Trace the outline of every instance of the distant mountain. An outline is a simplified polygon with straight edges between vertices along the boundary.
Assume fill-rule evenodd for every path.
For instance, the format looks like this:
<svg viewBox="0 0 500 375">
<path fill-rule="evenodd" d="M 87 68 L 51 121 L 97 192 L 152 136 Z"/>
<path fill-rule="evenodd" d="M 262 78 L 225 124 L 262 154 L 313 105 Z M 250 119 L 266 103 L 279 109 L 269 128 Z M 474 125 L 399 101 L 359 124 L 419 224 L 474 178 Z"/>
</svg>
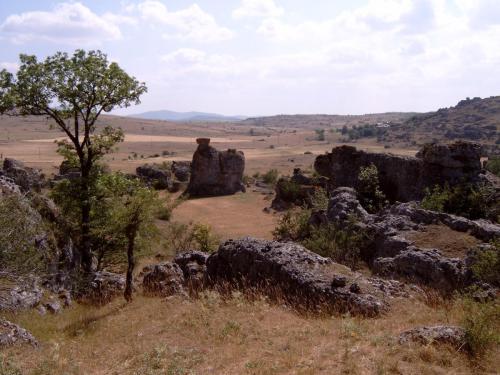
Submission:
<svg viewBox="0 0 500 375">
<path fill-rule="evenodd" d="M 227 116 L 219 114 L 212 113 L 198 112 L 179 112 L 164 110 L 160 110 L 158 111 L 151 111 L 138 114 L 131 115 L 128 117 L 140 118 L 144 119 L 157 120 L 163 120 L 183 122 L 207 122 L 230 121 L 239 121 L 247 118 L 244 116 Z"/>
</svg>

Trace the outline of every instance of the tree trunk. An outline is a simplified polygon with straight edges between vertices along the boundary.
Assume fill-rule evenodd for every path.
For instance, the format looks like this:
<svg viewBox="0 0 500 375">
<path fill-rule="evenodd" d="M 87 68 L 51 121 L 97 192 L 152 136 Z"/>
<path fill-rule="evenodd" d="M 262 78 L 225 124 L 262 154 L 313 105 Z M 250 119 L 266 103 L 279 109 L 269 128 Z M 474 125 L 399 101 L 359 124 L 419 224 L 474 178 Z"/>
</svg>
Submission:
<svg viewBox="0 0 500 375">
<path fill-rule="evenodd" d="M 89 187 L 90 167 L 82 166 L 81 170 L 82 174 L 81 183 L 81 239 L 80 249 L 82 262 L 82 267 L 85 273 L 90 273 L 92 270 L 92 255 L 91 246 L 90 223 L 90 215 L 91 209 Z"/>
<path fill-rule="evenodd" d="M 128 244 L 127 250 L 128 266 L 126 276 L 126 285 L 124 295 L 124 297 L 128 303 L 132 301 L 133 283 L 133 273 L 135 266 L 134 249 L 136 233 L 134 229 L 128 236 L 127 234 Z"/>
</svg>

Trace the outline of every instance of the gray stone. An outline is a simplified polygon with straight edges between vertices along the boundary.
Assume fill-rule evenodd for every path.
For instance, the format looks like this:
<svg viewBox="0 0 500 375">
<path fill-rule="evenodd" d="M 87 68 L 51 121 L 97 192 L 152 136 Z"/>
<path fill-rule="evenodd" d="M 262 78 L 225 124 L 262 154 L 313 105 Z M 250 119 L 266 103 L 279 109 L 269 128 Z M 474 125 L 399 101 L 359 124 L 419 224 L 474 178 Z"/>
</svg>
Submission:
<svg viewBox="0 0 500 375">
<path fill-rule="evenodd" d="M 399 343 L 402 344 L 416 343 L 424 345 L 435 344 L 447 344 L 459 349 L 464 349 L 466 345 L 465 342 L 465 332 L 463 328 L 455 326 L 439 326 L 425 327 L 426 326 L 412 329 L 402 332 L 399 336 Z"/>
<path fill-rule="evenodd" d="M 190 196 L 194 197 L 199 196 L 211 196 L 230 195 L 240 191 L 245 192 L 245 187 L 242 180 L 245 166 L 245 158 L 243 152 L 232 149 L 225 151 L 219 151 L 209 145 L 211 139 L 205 138 L 197 138 L 198 147 L 193 156 L 191 167 L 191 174 L 189 184 L 186 193 Z"/>
<path fill-rule="evenodd" d="M 38 342 L 35 338 L 30 332 L 23 328 L 13 323 L 6 320 L 0 319 L 0 349 L 4 347 L 9 346 L 16 344 L 21 344 L 25 343 L 36 347 L 38 346 Z"/>
<path fill-rule="evenodd" d="M 149 268 L 144 272 L 143 285 L 143 290 L 146 295 L 169 296 L 183 292 L 184 276 L 182 271 L 178 264 L 169 262 L 163 262 Z"/>
</svg>

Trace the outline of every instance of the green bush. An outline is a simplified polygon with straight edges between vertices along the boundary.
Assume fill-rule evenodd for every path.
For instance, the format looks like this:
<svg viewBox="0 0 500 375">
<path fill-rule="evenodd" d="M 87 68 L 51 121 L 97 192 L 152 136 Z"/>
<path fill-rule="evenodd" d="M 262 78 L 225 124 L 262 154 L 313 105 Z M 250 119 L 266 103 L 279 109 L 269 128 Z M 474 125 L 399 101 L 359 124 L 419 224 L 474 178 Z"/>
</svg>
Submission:
<svg viewBox="0 0 500 375">
<path fill-rule="evenodd" d="M 213 233 L 211 228 L 209 225 L 201 224 L 196 224 L 193 228 L 193 237 L 194 241 L 197 245 L 200 251 L 208 253 L 212 253 L 216 251 L 218 247 L 220 240 L 218 236 Z"/>
<path fill-rule="evenodd" d="M 282 198 L 288 202 L 295 202 L 301 199 L 306 198 L 302 196 L 302 191 L 301 186 L 297 183 L 286 178 L 281 178 L 277 184 L 278 189 Z"/>
<path fill-rule="evenodd" d="M 273 185 L 276 184 L 276 183 L 278 179 L 279 173 L 277 169 L 271 169 L 261 176 L 264 183 Z"/>
<path fill-rule="evenodd" d="M 316 139 L 318 141 L 325 141 L 325 130 L 323 129 L 315 129 Z"/>
<path fill-rule="evenodd" d="M 296 208 L 297 209 L 288 210 L 279 220 L 278 224 L 273 232 L 274 238 L 279 241 L 299 241 L 304 239 L 311 234 L 310 233 L 311 228 L 309 222 L 312 210 Z"/>
<path fill-rule="evenodd" d="M 478 279 L 496 286 L 500 286 L 500 240 L 491 241 L 492 248 L 483 250 L 478 249 L 474 250 L 474 261 L 471 267 L 474 276 Z"/>
<path fill-rule="evenodd" d="M 465 298 L 462 303 L 461 309 L 463 313 L 463 316 L 461 324 L 465 331 L 465 343 L 472 356 L 481 358 L 485 356 L 493 346 L 500 344 L 500 306 L 497 302 L 480 303 L 476 302 L 469 298 Z"/>
<path fill-rule="evenodd" d="M 313 210 L 325 210 L 328 208 L 329 198 L 328 194 L 326 190 L 320 187 L 315 189 L 313 194 L 311 197 L 311 206 Z"/>
<path fill-rule="evenodd" d="M 497 199 L 494 188 L 484 185 L 461 184 L 450 188 L 448 184 L 443 187 L 437 185 L 432 189 L 426 189 L 425 195 L 420 204 L 422 208 L 440 212 L 444 212 L 465 217 L 473 220 L 483 218 L 498 222 L 500 213 L 500 203 Z"/>
<path fill-rule="evenodd" d="M 486 165 L 486 169 L 497 176 L 499 176 L 500 178 L 500 156 L 492 156 L 494 157 L 490 157 Z"/>
<path fill-rule="evenodd" d="M 362 206 L 370 213 L 374 213 L 382 209 L 388 203 L 384 193 L 380 190 L 378 172 L 377 168 L 373 163 L 366 167 L 361 167 L 358 176 L 358 189 L 357 189 Z"/>
</svg>

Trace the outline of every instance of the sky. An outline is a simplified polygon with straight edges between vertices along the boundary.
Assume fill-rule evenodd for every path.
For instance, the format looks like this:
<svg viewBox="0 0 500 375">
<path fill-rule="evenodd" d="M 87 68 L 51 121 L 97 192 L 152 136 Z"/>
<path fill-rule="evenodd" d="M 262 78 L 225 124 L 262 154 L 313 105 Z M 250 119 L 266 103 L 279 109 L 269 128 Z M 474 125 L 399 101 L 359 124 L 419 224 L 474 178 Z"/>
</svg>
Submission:
<svg viewBox="0 0 500 375">
<path fill-rule="evenodd" d="M 118 114 L 138 113 L 152 110 L 199 111 L 251 116 L 304 113 L 357 114 L 393 111 L 429 111 L 451 106 L 466 97 L 500 95 L 500 0 L 170 0 L 89 0 L 71 1 L 27 0 L 0 0 L 0 67 L 16 72 L 19 53 L 36 54 L 40 59 L 62 50 L 71 53 L 77 48 L 102 50 L 130 74 L 147 84 L 148 90 L 140 106 L 119 110 Z"/>
</svg>

